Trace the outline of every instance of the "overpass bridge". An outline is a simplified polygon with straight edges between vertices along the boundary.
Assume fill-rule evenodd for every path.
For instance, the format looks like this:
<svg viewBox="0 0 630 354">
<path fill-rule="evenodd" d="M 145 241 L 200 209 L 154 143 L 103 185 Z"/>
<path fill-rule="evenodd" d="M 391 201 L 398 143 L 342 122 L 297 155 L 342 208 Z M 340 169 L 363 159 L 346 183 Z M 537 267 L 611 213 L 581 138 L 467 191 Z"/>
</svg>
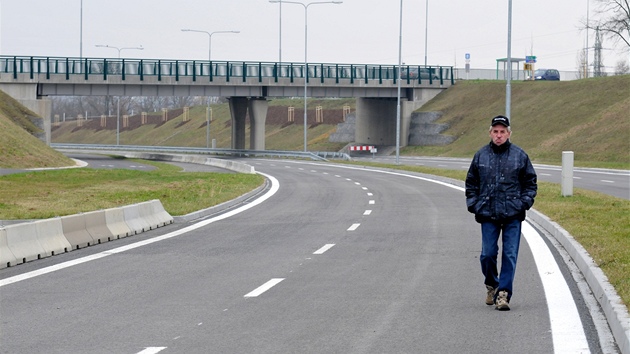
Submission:
<svg viewBox="0 0 630 354">
<path fill-rule="evenodd" d="M 51 101 L 45 98 L 49 96 L 207 96 L 229 97 L 232 120 L 232 149 L 245 149 L 246 115 L 250 116 L 250 149 L 264 150 L 265 122 L 269 97 L 303 97 L 307 97 L 330 98 L 344 98 L 353 97 L 357 99 L 355 140 L 359 144 L 395 145 L 398 86 L 401 86 L 401 146 L 407 145 L 411 112 L 454 83 L 453 68 L 449 66 L 393 65 L 362 64 L 249 62 L 226 61 L 134 59 L 12 56 L 0 56 L 0 89 L 43 117 L 46 142 L 50 145 Z"/>
</svg>

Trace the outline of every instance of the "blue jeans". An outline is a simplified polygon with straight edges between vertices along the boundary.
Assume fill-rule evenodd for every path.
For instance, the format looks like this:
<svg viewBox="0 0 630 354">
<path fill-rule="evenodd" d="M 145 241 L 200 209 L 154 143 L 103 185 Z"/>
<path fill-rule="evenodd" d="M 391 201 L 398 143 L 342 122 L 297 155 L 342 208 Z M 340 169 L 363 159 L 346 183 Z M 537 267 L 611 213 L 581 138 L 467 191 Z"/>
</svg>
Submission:
<svg viewBox="0 0 630 354">
<path fill-rule="evenodd" d="M 498 291 L 507 291 L 508 295 L 508 302 L 511 297 L 513 292 L 513 284 L 520 242 L 521 230 L 521 221 L 517 220 L 513 220 L 502 223 L 496 222 L 485 222 L 481 223 L 482 235 L 482 249 L 480 257 L 481 268 L 485 279 L 484 283 L 498 289 Z M 500 276 L 497 270 L 497 261 L 499 248 L 498 244 L 500 233 L 502 233 L 502 250 L 501 267 Z"/>
</svg>

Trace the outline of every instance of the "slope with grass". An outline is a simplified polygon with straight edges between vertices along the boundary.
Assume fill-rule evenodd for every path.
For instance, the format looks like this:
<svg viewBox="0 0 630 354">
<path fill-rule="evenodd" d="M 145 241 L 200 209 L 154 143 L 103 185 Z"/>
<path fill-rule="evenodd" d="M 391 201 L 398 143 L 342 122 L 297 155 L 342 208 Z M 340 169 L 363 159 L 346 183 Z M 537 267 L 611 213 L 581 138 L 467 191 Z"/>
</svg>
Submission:
<svg viewBox="0 0 630 354">
<path fill-rule="evenodd" d="M 41 131 L 29 119 L 29 117 L 37 116 L 5 93 L 0 90 L 0 152 L 0 167 L 19 169 L 26 168 L 57 167 L 75 165 L 73 161 L 55 150 L 48 148 L 46 144 L 33 135 Z"/>
<path fill-rule="evenodd" d="M 575 151 L 576 165 L 630 169 L 630 75 L 562 82 L 530 81 L 512 83 L 511 117 L 513 128 L 512 141 L 525 149 L 536 163 L 559 163 L 563 151 Z M 470 157 L 481 146 L 489 141 L 487 130 L 491 116 L 505 113 L 505 82 L 477 81 L 466 81 L 449 88 L 422 107 L 421 111 L 441 111 L 444 115 L 436 122 L 449 124 L 451 128 L 444 133 L 458 137 L 451 145 L 436 147 L 408 147 L 402 150 L 402 154 L 415 155 Z"/>
</svg>

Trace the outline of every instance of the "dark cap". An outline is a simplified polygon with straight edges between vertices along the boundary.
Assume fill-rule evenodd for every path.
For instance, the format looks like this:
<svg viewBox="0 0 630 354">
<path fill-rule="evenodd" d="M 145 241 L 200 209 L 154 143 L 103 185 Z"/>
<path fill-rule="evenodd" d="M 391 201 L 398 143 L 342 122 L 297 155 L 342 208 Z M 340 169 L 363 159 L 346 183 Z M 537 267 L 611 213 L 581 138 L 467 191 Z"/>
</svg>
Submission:
<svg viewBox="0 0 630 354">
<path fill-rule="evenodd" d="M 496 126 L 494 125 L 500 124 L 506 127 L 509 127 L 510 125 L 509 120 L 507 117 L 500 115 L 498 116 L 497 116 L 492 119 L 491 126 Z"/>
</svg>

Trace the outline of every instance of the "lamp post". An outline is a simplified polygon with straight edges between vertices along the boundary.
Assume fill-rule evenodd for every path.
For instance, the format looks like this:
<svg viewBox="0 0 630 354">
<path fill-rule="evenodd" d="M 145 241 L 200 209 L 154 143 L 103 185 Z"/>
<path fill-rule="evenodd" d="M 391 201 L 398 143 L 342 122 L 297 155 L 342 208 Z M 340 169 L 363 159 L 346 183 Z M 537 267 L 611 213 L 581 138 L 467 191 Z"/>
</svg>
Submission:
<svg viewBox="0 0 630 354">
<path fill-rule="evenodd" d="M 121 57 L 121 52 L 124 50 L 144 50 L 144 49 L 141 45 L 138 47 L 121 47 L 121 48 L 113 46 L 107 45 L 95 45 L 96 47 L 111 48 L 116 49 L 118 52 L 118 59 L 122 58 Z M 118 96 L 117 99 L 117 116 L 116 137 L 116 145 L 120 145 L 120 96 Z M 107 98 L 107 104 L 108 106 L 109 97 L 108 95 Z"/>
<path fill-rule="evenodd" d="M 307 37 L 308 32 L 307 27 L 308 11 L 308 7 L 312 5 L 323 4 L 340 4 L 344 2 L 340 0 L 330 1 L 319 1 L 307 3 L 295 2 L 296 1 L 273 0 L 269 0 L 270 3 L 287 3 L 300 5 L 304 8 L 305 20 L 304 30 L 305 34 L 304 57 L 304 124 L 304 151 L 307 152 L 307 91 L 308 71 L 307 48 Z"/>
<path fill-rule="evenodd" d="M 401 81 L 402 49 L 402 30 L 403 0 L 400 0 L 399 30 L 398 57 L 397 98 L 396 128 L 396 159 L 395 161 L 397 165 L 399 164 L 400 146 L 400 133 L 401 111 Z"/>
<path fill-rule="evenodd" d="M 210 32 L 201 30 L 189 29 L 181 29 L 181 31 L 186 32 L 195 32 L 206 33 L 209 37 L 208 62 L 209 61 L 211 61 L 211 55 L 212 35 L 216 34 L 217 33 L 240 33 L 240 31 L 218 31 Z"/>
<path fill-rule="evenodd" d="M 428 38 L 428 0 L 425 0 L 426 7 L 425 12 L 425 53 L 424 62 L 425 68 L 427 65 L 427 54 L 428 48 L 427 50 Z"/>
<path fill-rule="evenodd" d="M 201 30 L 189 29 L 181 29 L 181 31 L 186 32 L 196 32 L 205 33 L 209 36 L 208 55 L 209 66 L 211 61 L 211 57 L 212 35 L 218 33 L 240 33 L 240 31 L 218 31 L 210 32 Z M 206 148 L 210 148 L 210 121 L 209 117 L 210 105 L 210 97 L 207 98 L 206 121 Z M 211 71 L 212 67 L 210 65 L 209 70 Z"/>
<path fill-rule="evenodd" d="M 100 47 L 116 49 L 118 52 L 118 57 L 120 60 L 121 56 L 121 52 L 124 50 L 131 50 L 129 49 L 138 50 L 144 50 L 144 49 L 141 45 L 138 47 L 123 47 L 121 48 L 113 46 L 107 45 L 101 45 L 99 44 L 94 46 L 99 47 Z"/>
</svg>

